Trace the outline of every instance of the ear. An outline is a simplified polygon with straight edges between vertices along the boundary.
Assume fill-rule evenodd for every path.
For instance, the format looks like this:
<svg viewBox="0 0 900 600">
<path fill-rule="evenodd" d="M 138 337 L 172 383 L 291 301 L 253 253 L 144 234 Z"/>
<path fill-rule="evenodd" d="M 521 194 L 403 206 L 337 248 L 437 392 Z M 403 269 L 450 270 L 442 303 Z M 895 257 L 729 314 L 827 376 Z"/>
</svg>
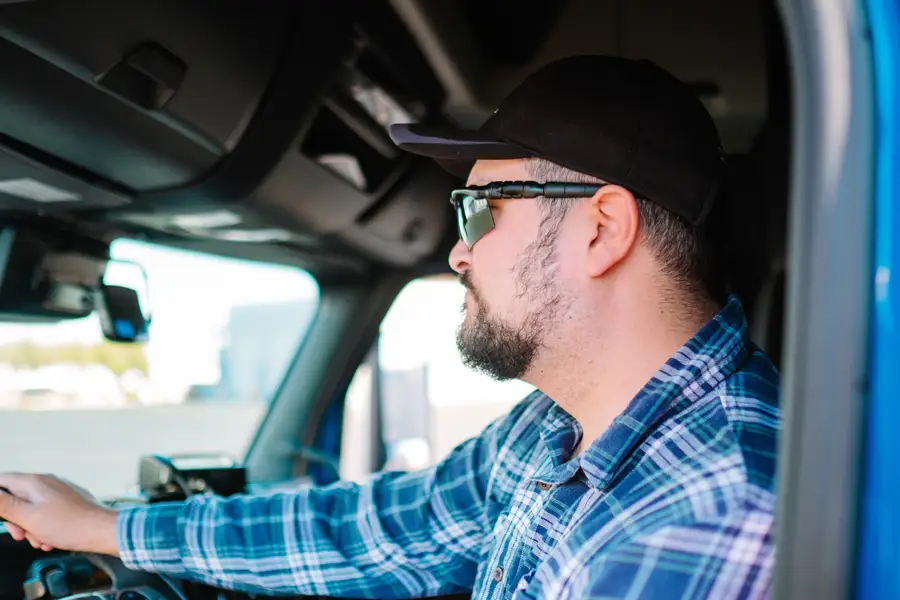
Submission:
<svg viewBox="0 0 900 600">
<path fill-rule="evenodd" d="M 608 272 L 622 261 L 634 247 L 637 241 L 639 232 L 639 214 L 636 200 L 631 192 L 621 186 L 613 185 L 605 185 L 588 202 L 592 232 L 587 261 L 588 275 L 592 277 L 599 277 Z"/>
</svg>

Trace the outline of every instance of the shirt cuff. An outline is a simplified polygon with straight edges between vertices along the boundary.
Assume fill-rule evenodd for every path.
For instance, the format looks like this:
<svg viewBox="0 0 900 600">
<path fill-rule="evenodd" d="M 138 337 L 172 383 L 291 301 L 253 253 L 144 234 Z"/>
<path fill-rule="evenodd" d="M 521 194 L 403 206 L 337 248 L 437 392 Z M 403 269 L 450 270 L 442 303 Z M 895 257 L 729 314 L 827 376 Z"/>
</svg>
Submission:
<svg viewBox="0 0 900 600">
<path fill-rule="evenodd" d="M 182 542 L 179 532 L 179 521 L 183 513 L 184 503 L 174 502 L 128 507 L 119 510 L 117 520 L 117 542 L 121 561 L 128 569 L 158 572 L 177 573 L 183 570 L 180 549 Z"/>
</svg>

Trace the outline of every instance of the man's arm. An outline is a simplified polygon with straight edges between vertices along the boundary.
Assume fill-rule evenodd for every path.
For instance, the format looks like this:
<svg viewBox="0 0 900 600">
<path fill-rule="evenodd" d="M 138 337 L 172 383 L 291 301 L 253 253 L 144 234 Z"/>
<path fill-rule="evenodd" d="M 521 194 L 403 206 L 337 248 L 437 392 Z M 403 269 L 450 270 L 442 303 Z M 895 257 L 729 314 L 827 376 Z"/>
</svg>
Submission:
<svg viewBox="0 0 900 600">
<path fill-rule="evenodd" d="M 487 528 L 484 506 L 488 460 L 487 439 L 477 438 L 466 443 L 437 468 L 412 474 L 385 473 L 362 485 L 340 483 L 325 487 L 311 487 L 265 496 L 240 496 L 228 499 L 214 496 L 195 496 L 186 502 L 125 509 L 120 512 L 117 533 L 119 553 L 126 566 L 201 581 L 220 587 L 273 594 L 288 594 L 396 598 L 443 594 L 472 588 L 481 543 Z"/>
<path fill-rule="evenodd" d="M 501 446 L 509 442 L 511 431 L 531 402 L 527 398 L 511 412 L 459 447 L 437 467 L 418 473 L 381 473 L 363 485 L 340 483 L 266 495 L 246 495 L 229 498 L 196 495 L 187 501 L 126 508 L 116 514 L 71 489 L 55 478 L 0 474 L 0 486 L 7 486 L 13 495 L 0 494 L 0 518 L 12 521 L 11 531 L 18 540 L 27 537 L 35 546 L 118 554 L 129 567 L 205 582 L 220 587 L 270 594 L 401 597 L 434 595 L 472 589 L 483 540 L 490 528 L 486 508 L 492 474 Z"/>
</svg>

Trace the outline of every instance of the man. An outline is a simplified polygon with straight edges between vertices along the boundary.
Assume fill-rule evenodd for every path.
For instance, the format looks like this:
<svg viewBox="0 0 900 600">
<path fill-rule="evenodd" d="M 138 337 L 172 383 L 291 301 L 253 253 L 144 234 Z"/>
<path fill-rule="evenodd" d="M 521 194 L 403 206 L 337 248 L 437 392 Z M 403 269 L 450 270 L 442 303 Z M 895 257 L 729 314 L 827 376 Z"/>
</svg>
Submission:
<svg viewBox="0 0 900 600">
<path fill-rule="evenodd" d="M 432 469 L 416 473 L 381 473 L 362 486 L 347 484 L 228 499 L 201 495 L 185 502 L 110 511 L 55 478 L 0 474 L 0 516 L 11 522 L 12 535 L 42 548 L 81 549 L 121 556 L 127 566 L 253 592 L 368 597 L 416 597 L 471 590 L 476 598 L 724 598 L 765 596 L 771 589 L 778 373 L 749 339 L 739 300 L 724 296 L 702 227 L 722 186 L 723 164 L 717 131 L 705 109 L 688 88 L 652 63 L 594 56 L 565 59 L 541 69 L 520 85 L 478 132 L 440 131 L 418 126 L 395 127 L 392 134 L 401 148 L 436 158 L 449 169 L 468 176 L 467 187 L 451 194 L 461 236 L 449 260 L 468 290 L 458 344 L 467 363 L 500 379 L 520 378 L 540 389 Z"/>
</svg>

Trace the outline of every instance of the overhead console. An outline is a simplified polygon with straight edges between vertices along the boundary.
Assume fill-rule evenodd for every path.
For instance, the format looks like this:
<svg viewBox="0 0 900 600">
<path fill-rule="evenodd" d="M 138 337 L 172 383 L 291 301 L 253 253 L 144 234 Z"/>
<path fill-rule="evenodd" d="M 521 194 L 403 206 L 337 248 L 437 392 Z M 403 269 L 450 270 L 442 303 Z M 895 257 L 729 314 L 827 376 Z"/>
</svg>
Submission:
<svg viewBox="0 0 900 600">
<path fill-rule="evenodd" d="M 454 2 L 419 0 L 395 0 L 391 2 L 416 36 L 447 89 L 447 114 L 466 126 L 479 126 L 517 83 L 530 72 L 559 57 L 589 53 L 608 54 L 653 60 L 693 87 L 718 124 L 727 152 L 746 151 L 767 110 L 762 1 L 720 2 L 713 0 L 692 0 L 673 3 L 666 0 L 516 0 L 458 0 Z"/>
<path fill-rule="evenodd" d="M 178 237 L 230 245 L 259 244 L 311 252 L 352 255 L 395 265 L 410 264 L 434 252 L 448 227 L 445 193 L 454 182 L 440 169 L 395 150 L 386 131 L 391 123 L 435 119 L 444 94 L 413 40 L 386 1 L 288 0 L 206 2 L 113 0 L 34 0 L 0 5 L 0 63 L 5 75 L 0 93 L 0 210 L 57 214 L 114 223 L 125 232 L 160 238 Z"/>
<path fill-rule="evenodd" d="M 89 0 L 75 3 L 56 0 L 39 0 L 4 5 L 0 10 L 0 63 L 4 72 L 4 84 L 0 90 L 0 130 L 12 145 L 23 144 L 40 159 L 41 153 L 136 193 L 188 184 L 203 176 L 235 147 L 262 98 L 292 29 L 288 14 L 290 2 L 274 0 L 256 4 L 232 0 L 216 2 Z"/>
</svg>

